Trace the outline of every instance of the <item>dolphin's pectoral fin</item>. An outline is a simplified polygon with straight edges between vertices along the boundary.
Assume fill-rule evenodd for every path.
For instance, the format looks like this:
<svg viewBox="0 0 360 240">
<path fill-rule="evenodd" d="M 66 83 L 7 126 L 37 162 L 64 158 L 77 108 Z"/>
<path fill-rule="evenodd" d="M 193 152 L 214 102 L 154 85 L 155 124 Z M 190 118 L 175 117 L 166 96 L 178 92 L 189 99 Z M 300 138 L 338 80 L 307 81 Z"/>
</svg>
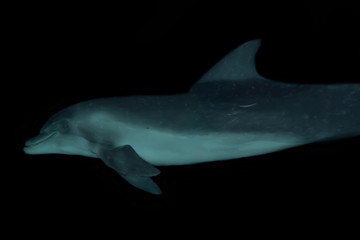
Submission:
<svg viewBox="0 0 360 240">
<path fill-rule="evenodd" d="M 108 166 L 112 168 L 127 181 L 134 186 L 150 193 L 157 194 L 161 194 L 161 191 L 157 184 L 149 177 L 158 175 L 160 172 L 159 170 L 144 160 L 139 156 L 131 146 L 127 145 L 109 150 L 103 150 L 99 151 L 99 156 L 104 162 Z"/>
<path fill-rule="evenodd" d="M 158 185 L 149 177 L 133 176 L 123 176 L 125 175 L 121 176 L 128 182 L 135 187 L 150 193 L 160 195 L 158 194 L 162 194 L 162 192 Z"/>
<path fill-rule="evenodd" d="M 144 177 L 155 176 L 161 172 L 159 170 L 147 162 L 142 159 L 135 151 L 131 146 L 127 145 L 110 150 L 104 150 L 100 151 L 99 157 L 103 160 L 105 164 L 115 170 L 121 175 L 140 176 Z"/>
</svg>

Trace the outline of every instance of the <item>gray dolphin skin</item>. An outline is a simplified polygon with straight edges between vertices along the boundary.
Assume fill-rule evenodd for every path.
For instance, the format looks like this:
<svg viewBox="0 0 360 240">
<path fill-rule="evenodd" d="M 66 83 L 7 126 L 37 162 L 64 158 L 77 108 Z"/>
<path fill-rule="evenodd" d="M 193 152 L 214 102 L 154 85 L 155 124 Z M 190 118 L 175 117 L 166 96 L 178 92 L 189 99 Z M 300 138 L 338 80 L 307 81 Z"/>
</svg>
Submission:
<svg viewBox="0 0 360 240">
<path fill-rule="evenodd" d="M 42 128 L 39 135 L 26 141 L 24 151 L 28 154 L 61 154 L 80 155 L 100 159 L 133 186 L 153 194 L 161 194 L 161 190 L 151 178 L 161 172 L 154 166 L 181 165 L 232 159 L 264 154 L 318 141 L 356 136 L 360 135 L 360 84 L 293 84 L 274 81 L 264 78 L 257 73 L 255 66 L 255 55 L 260 45 L 260 40 L 253 40 L 245 43 L 232 51 L 211 69 L 185 94 L 159 96 L 132 96 L 90 100 L 73 105 L 53 115 Z"/>
</svg>

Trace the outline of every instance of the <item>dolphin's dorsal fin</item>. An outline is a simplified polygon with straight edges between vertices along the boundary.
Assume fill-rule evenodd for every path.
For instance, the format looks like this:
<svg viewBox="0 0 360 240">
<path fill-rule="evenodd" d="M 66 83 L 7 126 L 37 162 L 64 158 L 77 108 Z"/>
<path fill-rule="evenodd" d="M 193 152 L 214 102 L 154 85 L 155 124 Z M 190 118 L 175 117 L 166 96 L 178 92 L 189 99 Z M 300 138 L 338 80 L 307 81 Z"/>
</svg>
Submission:
<svg viewBox="0 0 360 240">
<path fill-rule="evenodd" d="M 255 65 L 255 56 L 261 44 L 261 40 L 257 39 L 246 42 L 232 51 L 224 57 L 207 72 L 200 79 L 195 85 L 208 82 L 229 81 L 240 81 L 252 79 L 265 79 L 258 74 Z"/>
</svg>

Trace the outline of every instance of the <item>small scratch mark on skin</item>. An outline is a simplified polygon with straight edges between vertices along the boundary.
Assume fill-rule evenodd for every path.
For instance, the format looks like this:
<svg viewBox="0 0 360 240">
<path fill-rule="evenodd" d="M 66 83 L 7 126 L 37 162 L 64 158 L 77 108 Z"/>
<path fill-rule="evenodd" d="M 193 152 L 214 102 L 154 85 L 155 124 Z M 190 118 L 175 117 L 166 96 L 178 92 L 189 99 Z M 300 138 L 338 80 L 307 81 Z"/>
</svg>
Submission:
<svg viewBox="0 0 360 240">
<path fill-rule="evenodd" d="M 257 105 L 257 103 L 252 103 L 254 104 L 243 105 L 238 106 L 240 107 L 246 108 L 251 107 Z"/>
<path fill-rule="evenodd" d="M 256 103 L 252 103 L 254 104 L 240 105 L 237 107 L 246 108 L 252 107 L 258 104 Z M 242 111 L 240 110 L 236 111 L 234 111 L 230 113 L 226 114 L 229 116 L 234 116 L 240 113 Z"/>
<path fill-rule="evenodd" d="M 228 122 L 229 125 L 237 121 L 239 119 L 236 117 L 234 118 Z"/>
<path fill-rule="evenodd" d="M 231 113 L 226 114 L 229 116 L 233 116 L 236 115 L 241 111 L 235 111 Z"/>
</svg>

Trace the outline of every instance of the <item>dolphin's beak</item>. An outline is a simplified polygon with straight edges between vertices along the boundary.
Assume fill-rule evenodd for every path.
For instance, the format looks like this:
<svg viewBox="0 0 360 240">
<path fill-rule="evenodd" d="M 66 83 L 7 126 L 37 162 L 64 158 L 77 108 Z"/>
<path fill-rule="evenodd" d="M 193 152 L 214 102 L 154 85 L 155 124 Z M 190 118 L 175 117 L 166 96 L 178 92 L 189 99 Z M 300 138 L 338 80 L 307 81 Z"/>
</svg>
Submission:
<svg viewBox="0 0 360 240">
<path fill-rule="evenodd" d="M 42 133 L 35 137 L 29 139 L 25 142 L 25 146 L 23 150 L 27 153 L 29 152 L 29 149 L 47 140 L 56 134 L 56 131 L 52 132 L 46 133 Z"/>
<path fill-rule="evenodd" d="M 40 143 L 48 139 L 53 136 L 56 132 L 52 132 L 48 133 L 42 133 L 35 137 L 31 138 L 26 141 L 25 145 L 28 147 L 39 144 Z"/>
</svg>

